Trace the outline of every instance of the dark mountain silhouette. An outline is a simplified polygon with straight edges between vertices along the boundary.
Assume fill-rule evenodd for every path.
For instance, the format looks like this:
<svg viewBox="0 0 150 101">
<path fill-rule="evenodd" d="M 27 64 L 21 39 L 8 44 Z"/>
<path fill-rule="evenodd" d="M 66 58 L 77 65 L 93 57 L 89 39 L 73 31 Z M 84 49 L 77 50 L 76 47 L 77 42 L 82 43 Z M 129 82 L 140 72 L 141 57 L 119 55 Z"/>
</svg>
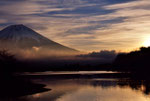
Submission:
<svg viewBox="0 0 150 101">
<path fill-rule="evenodd" d="M 78 51 L 74 49 L 64 46 L 49 39 L 41 35 L 29 28 L 23 25 L 11 25 L 0 31 L 0 47 L 1 49 L 16 50 L 18 51 L 19 49 L 22 50 L 28 50 L 37 51 L 35 52 L 39 51 L 44 53 L 55 54 L 53 53 L 60 54 L 58 53 L 62 54 L 64 53 L 68 54 L 77 53 Z"/>
<path fill-rule="evenodd" d="M 150 47 L 146 48 L 147 47 L 141 47 L 140 50 L 129 52 L 131 53 L 126 53 L 122 54 L 124 53 L 118 55 L 115 60 L 113 64 L 114 70 L 125 71 L 138 72 L 142 73 L 142 72 L 146 73 L 145 72 L 149 73 L 150 71 Z"/>
</svg>

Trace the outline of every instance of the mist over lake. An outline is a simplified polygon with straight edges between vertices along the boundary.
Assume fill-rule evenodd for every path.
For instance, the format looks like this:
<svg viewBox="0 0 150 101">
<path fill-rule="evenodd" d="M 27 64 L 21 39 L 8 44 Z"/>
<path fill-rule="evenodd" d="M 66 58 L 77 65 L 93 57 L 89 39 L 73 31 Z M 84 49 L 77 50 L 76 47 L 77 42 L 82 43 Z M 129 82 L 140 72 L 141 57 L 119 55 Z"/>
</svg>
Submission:
<svg viewBox="0 0 150 101">
<path fill-rule="evenodd" d="M 0 101 L 150 101 L 150 44 L 150 0 L 0 0 Z"/>
</svg>

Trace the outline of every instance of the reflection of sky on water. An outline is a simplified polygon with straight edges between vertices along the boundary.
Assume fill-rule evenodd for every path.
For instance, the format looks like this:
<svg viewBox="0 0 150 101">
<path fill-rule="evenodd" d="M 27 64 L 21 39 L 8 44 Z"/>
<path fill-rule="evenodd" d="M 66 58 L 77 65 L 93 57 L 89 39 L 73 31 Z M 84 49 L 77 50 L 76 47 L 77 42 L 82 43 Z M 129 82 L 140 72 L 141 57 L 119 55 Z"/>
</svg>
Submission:
<svg viewBox="0 0 150 101">
<path fill-rule="evenodd" d="M 64 71 L 57 71 L 59 72 L 55 71 L 56 72 L 52 71 L 45 71 L 47 72 L 42 72 L 28 73 L 28 72 L 24 74 L 27 75 L 55 75 L 68 74 L 95 74 L 108 73 L 117 73 L 119 72 L 105 71 L 68 71 L 70 72 Z"/>
<path fill-rule="evenodd" d="M 47 87 L 52 89 L 51 91 L 42 93 L 40 95 L 40 93 L 27 97 L 31 100 L 28 101 L 150 101 L 150 96 L 145 94 L 140 91 L 143 89 L 138 90 L 132 89 L 128 86 L 119 86 L 117 82 L 117 80 L 105 80 L 99 79 L 94 80 L 86 79 L 77 79 L 59 80 L 53 80 L 55 81 L 47 80 L 46 79 L 41 81 L 40 80 L 37 82 L 42 82 L 48 85 L 47 86 Z"/>
</svg>

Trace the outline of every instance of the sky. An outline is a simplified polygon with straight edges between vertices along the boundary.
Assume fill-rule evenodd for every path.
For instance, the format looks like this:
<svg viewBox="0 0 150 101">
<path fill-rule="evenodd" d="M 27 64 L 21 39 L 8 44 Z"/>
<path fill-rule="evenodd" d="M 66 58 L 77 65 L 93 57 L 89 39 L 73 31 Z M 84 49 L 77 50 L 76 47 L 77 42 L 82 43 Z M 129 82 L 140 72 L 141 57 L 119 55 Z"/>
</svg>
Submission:
<svg viewBox="0 0 150 101">
<path fill-rule="evenodd" d="M 17 24 L 23 24 L 31 28 L 36 31 L 52 40 L 67 46 L 83 51 L 89 51 L 87 52 L 93 51 L 108 50 L 125 51 L 129 51 L 134 50 L 142 46 L 149 46 L 150 44 L 150 0 L 0 0 L 0 30 L 10 25 Z"/>
</svg>

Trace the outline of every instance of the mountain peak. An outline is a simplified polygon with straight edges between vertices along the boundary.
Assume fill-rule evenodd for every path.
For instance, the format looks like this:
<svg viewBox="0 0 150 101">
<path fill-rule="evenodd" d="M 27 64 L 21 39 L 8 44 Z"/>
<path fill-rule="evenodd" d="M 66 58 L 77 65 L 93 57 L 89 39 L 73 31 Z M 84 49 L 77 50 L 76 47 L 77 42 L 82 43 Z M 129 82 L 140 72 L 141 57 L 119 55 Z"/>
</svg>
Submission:
<svg viewBox="0 0 150 101">
<path fill-rule="evenodd" d="M 11 25 L 5 28 L 4 30 L 19 31 L 24 30 L 33 30 L 29 28 L 22 24 L 18 24 L 16 25 Z M 3 31 L 3 30 L 2 29 L 2 31 Z"/>
<path fill-rule="evenodd" d="M 0 31 L 0 38 L 3 39 L 11 39 L 16 40 L 24 38 L 31 38 L 35 39 L 36 37 L 40 37 L 40 35 L 38 33 L 31 29 L 22 24 L 17 24 L 19 25 L 11 25 L 7 27 Z"/>
<path fill-rule="evenodd" d="M 14 25 L 10 25 L 10 27 L 27 27 L 25 25 L 21 24 L 18 24 Z"/>
<path fill-rule="evenodd" d="M 0 46 L 1 48 L 5 47 L 5 49 L 7 45 L 8 49 L 18 49 L 16 48 L 25 49 L 33 49 L 33 47 L 41 47 L 39 48 L 43 50 L 54 51 L 58 51 L 60 54 L 60 51 L 67 52 L 77 52 L 77 51 L 73 49 L 62 45 L 47 38 L 41 35 L 35 31 L 29 28 L 22 24 L 17 24 L 19 25 L 12 25 L 7 27 L 0 31 Z"/>
</svg>

